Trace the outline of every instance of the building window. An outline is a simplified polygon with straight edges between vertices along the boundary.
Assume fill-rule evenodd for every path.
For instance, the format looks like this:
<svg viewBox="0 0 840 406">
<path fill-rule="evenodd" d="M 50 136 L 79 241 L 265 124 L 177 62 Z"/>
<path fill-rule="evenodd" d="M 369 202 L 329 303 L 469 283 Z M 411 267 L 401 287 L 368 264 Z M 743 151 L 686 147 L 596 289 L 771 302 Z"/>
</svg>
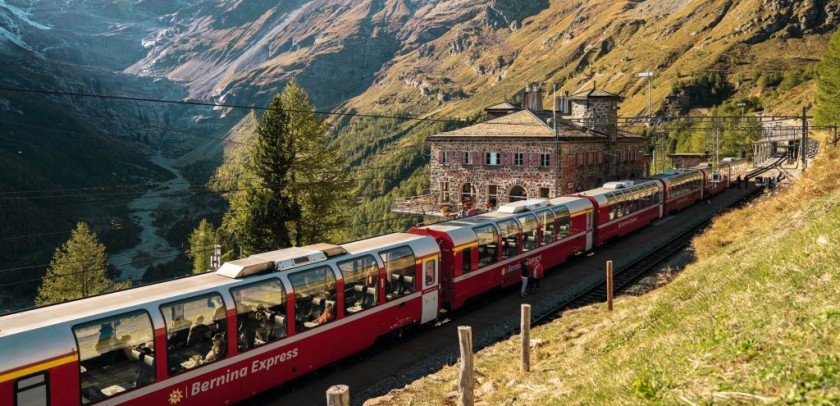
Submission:
<svg viewBox="0 0 840 406">
<path fill-rule="evenodd" d="M 500 157 L 498 152 L 487 152 L 486 155 L 485 164 L 489 166 L 498 166 L 500 163 Z"/>
<path fill-rule="evenodd" d="M 464 152 L 464 156 L 463 163 L 466 165 L 472 165 L 473 163 L 472 155 L 471 152 L 467 151 L 468 152 Z"/>
<path fill-rule="evenodd" d="M 498 198 L 498 186 L 496 185 L 488 185 L 488 200 L 487 205 L 488 203 L 488 208 L 496 207 L 497 206 Z"/>
<path fill-rule="evenodd" d="M 539 190 L 539 194 L 540 198 L 549 198 L 550 190 L 549 188 L 540 188 Z"/>
<path fill-rule="evenodd" d="M 441 164 L 447 164 L 448 162 L 448 160 L 447 151 L 441 151 L 441 158 L 440 160 Z"/>
<path fill-rule="evenodd" d="M 450 200 L 449 187 L 449 183 L 447 182 L 441 182 L 441 201 L 444 202 L 449 202 Z"/>
<path fill-rule="evenodd" d="M 549 167 L 550 165 L 550 154 L 545 153 L 541 153 L 543 154 L 540 154 L 540 167 Z"/>
<path fill-rule="evenodd" d="M 515 153 L 514 156 L 514 165 L 517 166 L 523 166 L 524 159 L 524 154 L 522 153 Z"/>
</svg>

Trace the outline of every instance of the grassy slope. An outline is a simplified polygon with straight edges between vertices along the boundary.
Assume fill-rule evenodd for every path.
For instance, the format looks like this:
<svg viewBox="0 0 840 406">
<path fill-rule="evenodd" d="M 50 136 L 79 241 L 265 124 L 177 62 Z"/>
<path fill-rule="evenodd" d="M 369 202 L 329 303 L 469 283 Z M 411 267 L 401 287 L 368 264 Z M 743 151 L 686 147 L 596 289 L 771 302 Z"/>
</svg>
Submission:
<svg viewBox="0 0 840 406">
<path fill-rule="evenodd" d="M 836 404 L 840 401 L 840 309 L 840 273 L 836 265 L 840 262 L 840 205 L 840 152 L 836 147 L 821 156 L 806 177 L 789 190 L 718 218 L 710 229 L 694 242 L 699 259 L 669 285 L 640 297 L 619 297 L 614 313 L 607 315 L 603 304 L 568 312 L 557 322 L 532 330 L 532 337 L 543 341 L 532 354 L 532 372 L 524 375 L 518 371 L 518 337 L 477 353 L 477 404 L 680 404 L 789 403 Z M 371 401 L 367 404 L 457 404 L 457 365 L 420 380 L 384 398 Z"/>
</svg>

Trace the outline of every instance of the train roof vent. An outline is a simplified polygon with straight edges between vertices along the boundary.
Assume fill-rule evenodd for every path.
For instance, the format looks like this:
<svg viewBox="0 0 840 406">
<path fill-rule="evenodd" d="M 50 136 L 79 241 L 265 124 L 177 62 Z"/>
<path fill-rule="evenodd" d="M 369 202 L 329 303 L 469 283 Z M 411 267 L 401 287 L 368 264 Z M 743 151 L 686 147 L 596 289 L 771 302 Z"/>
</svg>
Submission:
<svg viewBox="0 0 840 406">
<path fill-rule="evenodd" d="M 326 255 L 321 251 L 302 256 L 280 260 L 275 262 L 275 271 L 281 271 L 313 263 L 324 261 L 327 259 Z"/>
<path fill-rule="evenodd" d="M 527 211 L 531 211 L 547 207 L 547 199 L 530 199 L 528 200 L 520 201 L 508 203 L 500 206 L 496 211 L 503 213 L 510 213 L 512 214 Z"/>
<path fill-rule="evenodd" d="M 347 251 L 341 246 L 332 244 L 324 243 L 320 243 L 319 244 L 315 244 L 305 247 L 311 249 L 323 252 L 327 258 L 331 258 L 337 256 L 347 254 Z"/>
<path fill-rule="evenodd" d="M 630 187 L 634 185 L 634 181 L 632 180 L 622 180 L 624 181 L 620 181 L 608 182 L 603 185 L 603 188 L 610 189 L 622 189 Z"/>
<path fill-rule="evenodd" d="M 254 256 L 237 260 L 225 262 L 216 272 L 217 274 L 236 279 L 270 271 L 275 267 L 273 261 L 262 259 L 263 258 L 252 257 Z"/>
</svg>

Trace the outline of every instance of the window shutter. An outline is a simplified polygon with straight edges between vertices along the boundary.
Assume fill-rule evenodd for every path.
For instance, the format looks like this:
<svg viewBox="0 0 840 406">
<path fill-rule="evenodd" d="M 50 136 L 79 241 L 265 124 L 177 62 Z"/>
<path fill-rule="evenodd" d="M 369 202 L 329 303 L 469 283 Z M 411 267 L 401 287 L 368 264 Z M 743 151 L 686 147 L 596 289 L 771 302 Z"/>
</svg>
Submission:
<svg viewBox="0 0 840 406">
<path fill-rule="evenodd" d="M 484 163 L 484 154 L 480 151 L 474 151 L 473 154 L 473 164 L 476 165 L 483 165 Z"/>
<path fill-rule="evenodd" d="M 439 163 L 441 162 L 442 152 L 441 150 L 436 150 L 434 156 L 434 161 L 435 163 Z"/>
</svg>

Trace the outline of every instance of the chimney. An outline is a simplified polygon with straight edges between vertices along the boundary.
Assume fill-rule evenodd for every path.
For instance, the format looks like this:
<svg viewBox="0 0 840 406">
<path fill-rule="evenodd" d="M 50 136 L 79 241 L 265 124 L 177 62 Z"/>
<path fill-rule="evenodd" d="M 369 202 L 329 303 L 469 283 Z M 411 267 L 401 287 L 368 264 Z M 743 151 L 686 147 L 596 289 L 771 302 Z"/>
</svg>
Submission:
<svg viewBox="0 0 840 406">
<path fill-rule="evenodd" d="M 523 108 L 530 110 L 533 112 L 539 112 L 543 110 L 542 103 L 542 91 L 539 83 L 534 82 L 525 87 L 525 91 L 523 99 Z"/>
</svg>

